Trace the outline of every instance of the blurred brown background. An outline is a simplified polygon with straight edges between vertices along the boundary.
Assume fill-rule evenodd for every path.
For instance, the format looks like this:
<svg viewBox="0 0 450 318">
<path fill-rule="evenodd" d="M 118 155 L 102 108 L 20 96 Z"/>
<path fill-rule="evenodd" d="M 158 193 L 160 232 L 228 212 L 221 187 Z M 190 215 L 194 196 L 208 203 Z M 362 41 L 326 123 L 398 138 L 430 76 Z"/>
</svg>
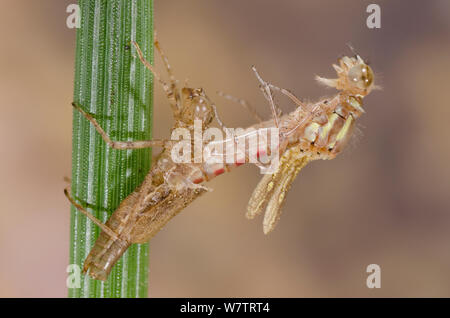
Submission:
<svg viewBox="0 0 450 318">
<path fill-rule="evenodd" d="M 291 188 L 280 223 L 271 235 L 263 236 L 261 218 L 250 222 L 244 218 L 247 201 L 260 176 L 256 167 L 245 167 L 216 179 L 210 184 L 215 190 L 195 202 L 167 225 L 151 242 L 150 296 L 193 296 L 313 297 L 450 296 L 450 150 L 449 146 L 450 90 L 450 1 L 376 1 L 382 9 L 381 29 L 368 29 L 366 7 L 371 1 L 323 1 L 155 0 L 155 26 L 178 78 L 189 78 L 192 86 L 203 86 L 216 101 L 223 119 L 229 126 L 242 127 L 252 123 L 252 118 L 238 106 L 214 95 L 215 91 L 222 90 L 247 99 L 268 117 L 270 113 L 249 66 L 256 64 L 265 78 L 283 87 L 290 88 L 300 97 L 313 99 L 335 92 L 319 86 L 312 80 L 315 74 L 334 76 L 331 64 L 342 54 L 350 54 L 346 44 L 350 41 L 363 57 L 369 58 L 383 90 L 374 92 L 365 101 L 366 114 L 360 121 L 363 133 L 357 144 L 333 161 L 313 163 L 304 170 Z M 71 109 L 75 40 L 75 31 L 66 27 L 66 6 L 73 1 L 49 0 L 33 1 L 3 0 L 0 4 L 0 111 L 1 157 L 0 162 L 0 297 L 66 297 L 65 285 L 69 243 L 69 205 L 63 194 L 63 176 L 71 174 Z M 156 85 L 154 137 L 166 137 L 171 123 L 171 116 L 160 87 Z M 373 263 L 380 264 L 382 272 L 381 289 L 371 290 L 366 287 L 366 266 Z M 294 107 L 284 99 L 280 99 L 286 112 Z M 159 58 L 156 66 L 162 70 Z"/>
</svg>

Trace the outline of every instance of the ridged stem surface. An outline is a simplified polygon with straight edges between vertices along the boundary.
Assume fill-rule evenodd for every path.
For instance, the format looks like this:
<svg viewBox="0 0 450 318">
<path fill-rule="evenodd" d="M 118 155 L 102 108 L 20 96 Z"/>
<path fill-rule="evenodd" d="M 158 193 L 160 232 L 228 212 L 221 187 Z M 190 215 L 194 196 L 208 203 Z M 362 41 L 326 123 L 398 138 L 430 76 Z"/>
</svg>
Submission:
<svg viewBox="0 0 450 318">
<path fill-rule="evenodd" d="M 150 73 L 142 66 L 130 41 L 136 41 L 140 46 L 147 60 L 153 61 L 153 0 L 80 0 L 81 24 L 77 30 L 74 93 L 74 102 L 93 115 L 114 141 L 151 140 L 152 116 L 152 79 Z M 74 110 L 73 123 L 72 196 L 91 213 L 104 222 L 108 219 L 120 202 L 140 184 L 150 168 L 151 154 L 150 149 L 134 150 L 114 150 L 109 148 L 91 124 L 79 112 Z M 114 268 L 106 282 L 96 281 L 87 276 L 81 276 L 81 288 L 69 288 L 69 297 L 107 298 L 112 297 L 148 297 L 148 244 L 131 246 Z M 72 206 L 71 218 L 70 264 L 76 264 L 82 267 L 84 261 L 99 234 L 100 229 Z"/>
</svg>

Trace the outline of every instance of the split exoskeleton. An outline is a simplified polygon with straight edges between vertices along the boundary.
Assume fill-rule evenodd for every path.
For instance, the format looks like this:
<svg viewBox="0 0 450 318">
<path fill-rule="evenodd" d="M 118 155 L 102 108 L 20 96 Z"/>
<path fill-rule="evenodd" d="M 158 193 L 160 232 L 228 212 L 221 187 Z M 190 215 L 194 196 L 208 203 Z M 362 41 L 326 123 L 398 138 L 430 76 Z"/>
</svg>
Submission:
<svg viewBox="0 0 450 318">
<path fill-rule="evenodd" d="M 280 156 L 278 168 L 271 174 L 265 174 L 252 195 L 248 205 L 247 218 L 253 218 L 265 209 L 265 215 L 263 223 L 264 233 L 271 232 L 280 216 L 286 193 L 298 173 L 308 162 L 318 159 L 333 159 L 343 148 L 350 138 L 355 121 L 364 111 L 362 107 L 362 100 L 374 87 L 372 69 L 357 55 L 353 57 L 342 57 L 338 66 L 334 65 L 338 75 L 338 79 L 326 79 L 318 76 L 317 81 L 340 90 L 336 96 L 320 100 L 316 103 L 303 103 L 289 91 L 275 86 L 263 80 L 257 71 L 253 68 L 265 97 L 268 101 L 274 117 L 265 122 L 247 102 L 222 94 L 227 98 L 237 101 L 250 111 L 259 122 L 253 126 L 255 129 L 275 127 L 279 130 L 279 140 L 277 152 Z M 88 272 L 93 279 L 106 280 L 113 266 L 131 244 L 147 242 L 151 238 L 173 217 L 208 189 L 202 184 L 242 163 L 211 163 L 207 161 L 199 163 L 175 163 L 170 154 L 175 141 L 169 140 L 127 141 L 112 141 L 90 113 L 85 112 L 80 105 L 72 105 L 93 124 L 108 145 L 115 149 L 136 149 L 156 146 L 164 148 L 154 162 L 150 171 L 140 186 L 124 199 L 104 225 L 70 196 L 68 189 L 64 192 L 74 206 L 103 230 L 85 261 L 83 271 Z M 203 90 L 185 87 L 180 88 L 172 72 L 169 62 L 156 40 L 155 47 L 159 52 L 169 76 L 169 83 L 165 82 L 144 57 L 137 43 L 133 43 L 140 60 L 162 86 L 174 114 L 175 123 L 172 129 L 185 128 L 192 131 L 196 120 L 202 120 L 202 130 L 207 129 L 215 118 L 224 132 L 227 129 L 218 117 L 216 107 Z M 296 109 L 288 114 L 282 116 L 273 98 L 273 91 L 279 91 L 295 103 Z M 236 142 L 240 136 L 232 136 L 232 143 Z"/>
</svg>

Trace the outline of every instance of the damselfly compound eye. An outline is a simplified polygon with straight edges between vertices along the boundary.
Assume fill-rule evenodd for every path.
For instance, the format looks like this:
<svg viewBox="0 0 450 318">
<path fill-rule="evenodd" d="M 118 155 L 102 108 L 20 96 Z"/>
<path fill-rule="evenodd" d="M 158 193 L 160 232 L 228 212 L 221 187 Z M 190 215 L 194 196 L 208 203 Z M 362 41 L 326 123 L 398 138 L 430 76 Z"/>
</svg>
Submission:
<svg viewBox="0 0 450 318">
<path fill-rule="evenodd" d="M 195 154 L 191 156 L 192 140 L 183 140 L 175 144 L 175 139 L 123 141 L 113 141 L 94 118 L 73 102 L 73 105 L 94 127 L 108 145 L 114 149 L 125 150 L 159 147 L 164 147 L 142 184 L 121 202 L 106 224 L 99 220 L 73 199 L 68 188 L 65 193 L 71 203 L 81 212 L 102 229 L 99 239 L 85 260 L 83 270 L 95 279 L 106 280 L 113 266 L 131 244 L 144 243 L 154 236 L 168 221 L 208 189 L 203 183 L 245 162 L 253 157 L 266 174 L 255 189 L 248 204 L 247 217 L 253 218 L 265 210 L 263 229 L 265 234 L 272 231 L 280 217 L 287 192 L 301 169 L 311 161 L 321 159 L 333 159 L 349 141 L 356 119 L 363 113 L 362 100 L 373 88 L 373 72 L 360 56 L 340 58 L 339 65 L 333 65 L 339 77 L 335 79 L 316 77 L 320 82 L 341 91 L 334 96 L 315 103 L 303 102 L 289 91 L 264 81 L 255 68 L 253 69 L 271 109 L 273 118 L 264 121 L 245 101 L 229 97 L 243 106 L 255 116 L 259 122 L 245 130 L 245 134 L 229 135 L 229 130 L 218 117 L 216 107 L 201 88 L 178 87 L 167 59 L 161 49 L 158 41 L 154 41 L 155 48 L 160 53 L 171 82 L 166 84 L 145 58 L 137 43 L 133 42 L 143 65 L 149 69 L 162 86 L 172 109 L 175 121 L 172 131 L 181 128 L 188 129 L 186 135 L 194 137 L 194 149 L 196 134 L 195 120 L 202 120 L 200 139 L 200 158 Z M 210 148 L 206 159 L 203 154 L 208 146 L 203 137 L 214 118 L 226 134 L 226 140 L 218 139 L 213 132 L 215 142 L 220 148 Z M 273 100 L 273 90 L 280 92 L 296 104 L 297 108 L 286 116 L 280 116 L 280 110 Z M 266 149 L 267 140 L 262 131 L 270 131 L 271 139 L 277 136 L 276 149 L 272 149 L 274 141 L 270 142 L 270 149 Z M 270 166 L 266 166 L 265 156 L 270 155 Z M 259 140 L 255 146 L 254 136 Z M 228 152 L 230 141 L 232 153 Z"/>
<path fill-rule="evenodd" d="M 372 85 L 373 81 L 373 73 L 371 69 L 368 65 L 364 64 L 361 64 L 354 66 L 350 69 L 348 73 L 348 77 L 351 83 L 355 84 L 358 88 L 364 89 L 368 88 Z"/>
</svg>

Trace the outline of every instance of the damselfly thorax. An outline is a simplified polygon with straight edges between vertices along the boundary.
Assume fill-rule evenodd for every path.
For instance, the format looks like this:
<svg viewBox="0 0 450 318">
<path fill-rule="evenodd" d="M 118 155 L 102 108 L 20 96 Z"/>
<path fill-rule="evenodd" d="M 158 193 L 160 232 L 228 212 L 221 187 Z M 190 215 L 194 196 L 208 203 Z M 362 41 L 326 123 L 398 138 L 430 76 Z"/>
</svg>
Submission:
<svg viewBox="0 0 450 318">
<path fill-rule="evenodd" d="M 341 152 L 351 137 L 355 122 L 363 112 L 362 100 L 374 87 L 372 69 L 357 55 L 353 57 L 344 57 L 339 60 L 339 66 L 333 65 L 339 77 L 335 79 L 316 78 L 319 82 L 338 89 L 339 93 L 333 97 L 323 99 L 315 103 L 303 103 L 292 93 L 265 81 L 253 67 L 261 89 L 271 108 L 273 117 L 269 120 L 263 121 L 257 113 L 247 102 L 223 95 L 238 102 L 252 113 L 258 122 L 244 135 L 230 135 L 219 143 L 224 147 L 238 145 L 242 138 L 258 137 L 260 129 L 276 129 L 276 147 L 269 149 L 257 143 L 256 149 L 248 148 L 238 151 L 233 160 L 218 162 L 204 161 L 200 162 L 180 163 L 173 159 L 172 152 L 175 142 L 171 140 L 125 141 L 112 141 L 92 116 L 78 105 L 74 105 L 94 126 L 108 145 L 116 149 L 134 149 L 159 146 L 163 148 L 142 184 L 123 201 L 104 225 L 72 198 L 67 189 L 65 192 L 70 201 L 83 213 L 103 230 L 84 263 L 84 272 L 88 271 L 92 278 L 105 280 L 115 263 L 132 243 L 144 243 L 152 237 L 173 217 L 198 197 L 208 190 L 204 183 L 246 162 L 255 153 L 257 158 L 262 156 L 277 157 L 277 167 L 269 174 L 265 174 L 253 193 L 247 208 L 247 217 L 252 218 L 265 210 L 263 225 L 264 233 L 268 233 L 273 230 L 280 216 L 287 192 L 298 173 L 310 161 L 320 159 L 332 159 Z M 160 53 L 169 76 L 169 83 L 164 81 L 149 62 L 145 60 L 137 44 L 133 43 L 143 65 L 149 69 L 164 89 L 174 115 L 175 123 L 172 129 L 185 128 L 192 133 L 197 119 L 202 121 L 201 129 L 206 130 L 215 119 L 224 133 L 228 133 L 229 129 L 220 120 L 215 106 L 202 89 L 198 88 L 179 87 L 166 57 L 156 41 L 155 46 Z M 279 91 L 295 103 L 296 109 L 289 114 L 281 115 L 278 107 L 273 99 L 273 91 Z"/>
</svg>

